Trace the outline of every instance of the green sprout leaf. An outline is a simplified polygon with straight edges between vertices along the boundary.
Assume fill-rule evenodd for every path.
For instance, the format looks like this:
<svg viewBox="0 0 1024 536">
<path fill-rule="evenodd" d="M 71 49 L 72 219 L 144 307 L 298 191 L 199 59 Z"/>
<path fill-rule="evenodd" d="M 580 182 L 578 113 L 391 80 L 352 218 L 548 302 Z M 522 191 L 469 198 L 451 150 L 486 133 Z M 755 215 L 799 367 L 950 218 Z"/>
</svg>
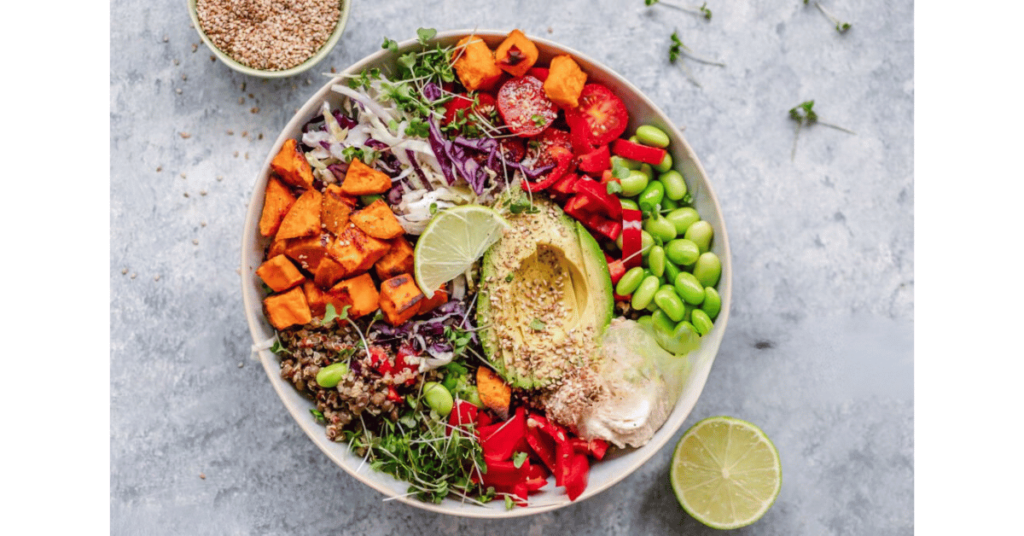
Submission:
<svg viewBox="0 0 1024 536">
<path fill-rule="evenodd" d="M 286 351 L 282 344 L 281 345 L 280 340 L 275 340 L 272 346 L 271 345 L 270 351 L 275 354 L 279 354 Z"/>
<path fill-rule="evenodd" d="M 510 495 L 506 494 L 504 498 L 504 499 L 506 510 L 512 510 L 515 506 L 515 504 Z"/>
<path fill-rule="evenodd" d="M 620 183 L 616 181 L 609 181 L 606 186 L 606 190 L 609 195 L 614 195 L 622 192 L 622 188 Z"/>
<path fill-rule="evenodd" d="M 420 44 L 425 46 L 429 40 L 433 38 L 437 33 L 436 29 L 430 28 L 419 28 L 417 31 L 418 40 Z"/>
<path fill-rule="evenodd" d="M 339 316 L 333 304 L 327 304 L 325 313 L 321 325 L 325 325 L 332 320 L 346 320 L 348 317 L 348 310 L 352 305 L 347 305 L 342 308 L 342 312 Z"/>
<path fill-rule="evenodd" d="M 529 325 L 530 328 L 536 331 L 542 331 L 546 329 L 546 323 L 538 318 L 534 318 Z"/>
<path fill-rule="evenodd" d="M 385 37 L 382 45 L 382 49 L 386 49 L 393 53 L 398 51 L 398 46 L 397 42 L 386 37 Z"/>
<path fill-rule="evenodd" d="M 524 463 L 528 458 L 528 454 L 525 452 L 516 452 L 513 457 L 513 463 L 515 468 L 521 468 Z"/>
<path fill-rule="evenodd" d="M 310 412 L 316 422 L 321 423 L 325 423 L 326 421 L 325 417 L 322 412 L 314 408 L 310 408 Z"/>
</svg>

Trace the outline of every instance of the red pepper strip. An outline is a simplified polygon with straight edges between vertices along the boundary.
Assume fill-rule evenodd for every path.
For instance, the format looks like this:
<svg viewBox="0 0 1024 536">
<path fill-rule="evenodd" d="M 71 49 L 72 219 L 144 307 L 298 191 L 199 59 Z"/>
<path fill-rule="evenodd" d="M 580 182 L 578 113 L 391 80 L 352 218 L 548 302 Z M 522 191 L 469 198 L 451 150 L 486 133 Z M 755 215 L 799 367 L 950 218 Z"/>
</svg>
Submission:
<svg viewBox="0 0 1024 536">
<path fill-rule="evenodd" d="M 568 470 L 563 480 L 567 495 L 572 502 L 581 495 L 586 488 L 588 482 L 589 464 L 586 455 L 576 454 L 568 464 Z"/>
<path fill-rule="evenodd" d="M 548 480 L 545 478 L 536 479 L 528 478 L 525 483 L 526 487 L 529 492 L 533 492 L 538 491 L 543 488 L 548 484 Z"/>
<path fill-rule="evenodd" d="M 526 431 L 526 423 L 525 410 L 522 406 L 516 410 L 515 415 L 506 422 L 492 424 L 479 428 L 484 457 L 488 460 L 509 460 L 516 448 L 524 438 Z"/>
<path fill-rule="evenodd" d="M 531 414 L 529 418 L 535 421 L 536 425 L 557 443 L 568 443 L 568 436 L 563 428 L 557 424 L 549 421 L 543 415 Z"/>
<path fill-rule="evenodd" d="M 589 446 L 587 441 L 581 438 L 574 437 L 570 439 L 574 452 L 578 454 L 583 454 L 585 455 L 589 453 Z"/>
<path fill-rule="evenodd" d="M 579 179 L 579 176 L 573 173 L 565 176 L 553 185 L 551 187 L 551 191 L 568 196 L 572 195 L 574 192 L 574 186 Z"/>
<path fill-rule="evenodd" d="M 401 403 L 405 400 L 402 396 L 397 393 L 397 391 L 393 385 L 388 385 L 388 389 L 387 400 L 397 403 Z"/>
<path fill-rule="evenodd" d="M 553 145 L 547 148 L 548 155 L 556 162 L 556 167 L 537 183 L 532 183 L 526 180 L 523 181 L 523 187 L 530 192 L 537 192 L 542 191 L 556 182 L 569 172 L 573 158 L 572 152 L 564 147 L 557 145 Z"/>
<path fill-rule="evenodd" d="M 592 202 L 584 196 L 576 195 L 567 202 L 563 209 L 565 213 L 579 221 L 584 222 L 592 215 L 592 210 L 596 208 Z"/>
<path fill-rule="evenodd" d="M 604 170 L 601 175 L 600 183 L 607 186 L 608 182 L 615 182 L 621 184 L 621 180 L 613 176 L 611 170 Z"/>
<path fill-rule="evenodd" d="M 641 229 L 642 213 L 640 210 L 628 209 L 622 209 L 623 227 L 622 231 L 623 243 L 622 251 L 624 264 L 627 269 L 641 265 L 642 256 L 637 252 L 640 252 L 642 246 Z"/>
<path fill-rule="evenodd" d="M 556 467 L 554 472 L 557 486 L 564 486 L 566 478 L 569 474 L 574 454 L 572 444 L 568 440 L 561 442 L 556 442 Z"/>
<path fill-rule="evenodd" d="M 406 356 L 418 356 L 417 352 L 409 345 L 403 345 L 398 349 L 395 361 L 395 369 L 392 373 L 393 375 L 405 371 L 413 371 L 418 369 L 418 365 L 414 365 L 406 362 Z M 416 384 L 416 378 L 413 376 L 406 380 L 405 385 L 410 386 Z"/>
<path fill-rule="evenodd" d="M 549 473 L 544 465 L 536 464 L 532 464 L 527 473 L 526 485 L 529 491 L 537 491 L 549 484 L 547 480 Z"/>
<path fill-rule="evenodd" d="M 612 261 L 608 263 L 609 269 L 610 274 L 613 285 L 617 284 L 626 271 L 625 267 L 621 260 L 617 259 Z"/>
<path fill-rule="evenodd" d="M 611 168 L 610 153 L 607 144 L 588 153 L 580 155 L 578 168 L 584 172 L 593 175 L 598 175 Z"/>
<path fill-rule="evenodd" d="M 477 428 L 483 427 L 489 425 L 493 423 L 493 418 L 489 414 L 484 411 L 479 411 L 477 415 Z"/>
<path fill-rule="evenodd" d="M 600 208 L 597 212 L 607 216 L 613 220 L 621 218 L 622 214 L 621 200 L 616 196 L 607 193 L 607 186 L 591 179 L 582 179 L 575 184 L 575 189 L 578 194 L 587 196 L 591 200 L 598 204 Z"/>
<path fill-rule="evenodd" d="M 545 434 L 540 432 L 538 427 L 530 427 L 528 423 L 526 435 L 526 440 L 531 449 L 550 470 L 554 471 L 556 463 L 555 441 Z"/>
<path fill-rule="evenodd" d="M 609 445 L 605 440 L 601 439 L 594 439 L 589 442 L 589 452 L 595 459 L 599 460 L 603 459 L 608 449 Z"/>
<path fill-rule="evenodd" d="M 618 295 L 617 293 L 613 293 L 613 297 L 614 301 L 619 302 L 627 302 L 631 300 L 631 294 L 626 296 Z"/>
<path fill-rule="evenodd" d="M 457 427 L 470 424 L 475 424 L 477 421 L 478 408 L 474 405 L 464 400 L 459 400 L 456 406 L 449 416 L 449 424 L 454 427 Z"/>
<path fill-rule="evenodd" d="M 526 460 L 521 468 L 516 468 L 512 461 L 485 460 L 487 472 L 483 474 L 483 481 L 485 485 L 491 485 L 508 489 L 521 482 L 526 481 L 529 460 Z"/>
<path fill-rule="evenodd" d="M 613 221 L 600 215 L 594 214 L 585 223 L 586 228 L 598 233 L 604 237 L 613 241 L 617 239 L 622 230 L 622 224 L 616 221 Z"/>
<path fill-rule="evenodd" d="M 649 164 L 653 166 L 659 165 L 664 158 L 666 151 L 660 148 L 646 146 L 628 141 L 624 139 L 617 139 L 612 142 L 611 149 L 615 155 Z"/>
<path fill-rule="evenodd" d="M 548 78 L 549 74 L 549 69 L 540 67 L 534 67 L 529 69 L 527 73 L 528 76 L 532 76 L 543 82 Z"/>
<path fill-rule="evenodd" d="M 513 486 L 513 495 L 514 495 L 522 499 L 522 502 L 516 501 L 519 504 L 525 504 L 528 500 L 529 487 L 526 480 Z"/>
<path fill-rule="evenodd" d="M 567 114 L 566 117 L 570 130 L 570 141 L 573 151 L 577 155 L 586 155 L 594 151 L 595 147 L 590 143 L 588 135 L 588 128 L 586 122 L 583 118 L 582 114 Z"/>
</svg>

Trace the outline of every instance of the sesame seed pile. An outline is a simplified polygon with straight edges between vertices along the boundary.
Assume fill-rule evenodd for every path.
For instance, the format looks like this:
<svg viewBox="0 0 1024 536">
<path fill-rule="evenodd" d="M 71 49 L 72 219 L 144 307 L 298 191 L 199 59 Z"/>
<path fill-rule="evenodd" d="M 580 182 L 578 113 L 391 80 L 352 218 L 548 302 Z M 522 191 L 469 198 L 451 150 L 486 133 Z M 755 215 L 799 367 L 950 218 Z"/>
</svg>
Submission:
<svg viewBox="0 0 1024 536">
<path fill-rule="evenodd" d="M 282 70 L 297 66 L 315 54 L 327 41 L 338 22 L 340 15 L 340 2 L 336 0 L 197 0 L 197 13 L 203 32 L 212 40 L 216 47 L 237 61 L 251 68 L 272 71 Z"/>
</svg>

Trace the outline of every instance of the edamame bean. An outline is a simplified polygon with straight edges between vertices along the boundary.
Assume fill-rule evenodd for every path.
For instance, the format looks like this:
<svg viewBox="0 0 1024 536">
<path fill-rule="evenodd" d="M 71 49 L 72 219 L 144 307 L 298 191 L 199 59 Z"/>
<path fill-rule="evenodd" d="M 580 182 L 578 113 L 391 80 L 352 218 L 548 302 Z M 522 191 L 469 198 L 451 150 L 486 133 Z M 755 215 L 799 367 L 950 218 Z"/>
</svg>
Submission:
<svg viewBox="0 0 1024 536">
<path fill-rule="evenodd" d="M 672 288 L 663 287 L 656 292 L 654 297 L 654 301 L 662 311 L 664 311 L 673 321 L 677 322 L 683 320 L 685 309 L 683 302 L 677 294 Z"/>
<path fill-rule="evenodd" d="M 708 252 L 713 235 L 713 230 L 709 222 L 701 220 L 690 225 L 686 230 L 684 237 L 696 243 L 701 253 Z"/>
<path fill-rule="evenodd" d="M 700 283 L 705 287 L 712 287 L 716 285 L 721 275 L 722 268 L 720 258 L 714 253 L 709 251 L 701 254 L 694 266 L 693 274 Z"/>
<path fill-rule="evenodd" d="M 651 315 L 645 315 L 637 318 L 637 323 L 642 326 L 653 327 L 653 321 Z"/>
<path fill-rule="evenodd" d="M 692 312 L 695 308 L 694 306 L 688 303 L 683 302 L 684 306 L 684 314 L 682 320 L 687 321 L 691 321 Z"/>
<path fill-rule="evenodd" d="M 649 179 L 654 179 L 654 171 L 651 165 L 646 163 L 642 163 L 639 170 L 643 172 L 647 175 Z"/>
<path fill-rule="evenodd" d="M 677 341 L 679 345 L 685 349 L 684 352 L 687 352 L 698 347 L 700 342 L 700 336 L 695 327 L 690 322 L 684 321 L 680 321 L 676 326 L 672 334 L 673 338 Z"/>
<path fill-rule="evenodd" d="M 439 414 L 440 416 L 445 417 L 449 415 L 453 407 L 454 401 L 450 392 L 442 385 L 436 382 L 426 382 L 423 387 L 423 396 L 427 406 Z"/>
<path fill-rule="evenodd" d="M 664 273 L 666 260 L 664 248 L 660 246 L 653 246 L 646 260 L 652 274 L 660 278 L 664 275 Z"/>
<path fill-rule="evenodd" d="M 671 170 L 660 175 L 658 180 L 664 184 L 665 192 L 665 196 L 670 199 L 678 201 L 686 195 L 687 191 L 687 187 L 682 175 L 677 171 Z"/>
<path fill-rule="evenodd" d="M 677 237 L 675 227 L 664 217 L 660 213 L 648 218 L 644 223 L 644 230 L 651 234 L 652 238 L 657 238 L 665 242 L 671 241 Z"/>
<path fill-rule="evenodd" d="M 349 372 L 349 366 L 344 362 L 337 362 L 320 369 L 316 376 L 316 380 L 319 385 L 324 388 L 335 388 L 340 382 Z"/>
<path fill-rule="evenodd" d="M 659 181 L 655 180 L 648 183 L 648 184 L 638 197 L 637 202 L 641 209 L 646 206 L 650 210 L 654 210 L 661 202 L 664 197 L 665 191 L 665 185 Z"/>
<path fill-rule="evenodd" d="M 666 260 L 664 273 L 663 277 L 665 281 L 669 284 L 674 284 L 675 279 L 682 271 L 673 263 L 667 260 Z"/>
<path fill-rule="evenodd" d="M 631 301 L 631 307 L 635 310 L 645 309 L 652 301 L 654 296 L 660 285 L 660 278 L 652 275 L 645 278 L 633 294 Z"/>
<path fill-rule="evenodd" d="M 684 238 L 672 240 L 665 246 L 666 255 L 669 260 L 675 264 L 684 266 L 692 264 L 698 259 L 700 254 L 698 246 L 692 241 Z"/>
<path fill-rule="evenodd" d="M 691 207 L 683 207 L 668 213 L 666 217 L 676 228 L 677 234 L 684 235 L 690 225 L 700 220 L 700 217 L 697 211 Z"/>
<path fill-rule="evenodd" d="M 714 287 L 705 287 L 705 298 L 700 308 L 706 313 L 711 320 L 715 320 L 720 312 L 722 303 L 720 295 Z"/>
<path fill-rule="evenodd" d="M 675 210 L 679 208 L 679 203 L 666 197 L 662 200 L 662 204 L 661 211 L 664 213 L 669 212 Z"/>
<path fill-rule="evenodd" d="M 630 170 L 639 170 L 642 164 L 641 162 L 617 156 L 612 156 L 610 160 L 613 169 L 617 167 L 623 167 Z"/>
<path fill-rule="evenodd" d="M 629 141 L 633 143 L 638 143 L 638 139 L 636 135 L 633 135 L 629 137 L 628 140 Z"/>
<path fill-rule="evenodd" d="M 652 314 L 657 311 L 659 310 L 659 309 L 656 303 L 652 301 L 645 309 L 647 311 Z"/>
<path fill-rule="evenodd" d="M 703 310 L 699 309 L 694 309 L 691 314 L 691 322 L 698 333 L 702 336 L 709 332 L 713 326 L 713 322 Z"/>
<path fill-rule="evenodd" d="M 622 188 L 622 195 L 626 197 L 632 197 L 641 193 L 647 187 L 651 177 L 639 170 L 632 170 L 627 177 L 620 179 L 620 183 Z"/>
<path fill-rule="evenodd" d="M 656 331 L 659 331 L 666 335 L 670 336 L 675 329 L 676 323 L 670 319 L 664 311 L 659 311 L 651 314 L 652 324 Z"/>
<path fill-rule="evenodd" d="M 624 209 L 639 210 L 639 207 L 635 201 L 628 199 L 619 199 L 623 210 Z"/>
<path fill-rule="evenodd" d="M 615 293 L 621 296 L 627 296 L 633 293 L 640 285 L 644 278 L 644 271 L 642 267 L 637 266 L 630 269 L 624 274 L 617 284 L 615 289 Z"/>
<path fill-rule="evenodd" d="M 641 144 L 654 147 L 664 148 L 668 146 L 670 142 L 669 136 L 663 130 L 651 125 L 644 125 L 637 128 L 635 136 Z"/>
<path fill-rule="evenodd" d="M 704 288 L 691 273 L 683 272 L 677 276 L 675 283 L 675 288 L 679 296 L 688 303 L 695 305 L 699 305 L 703 302 L 705 295 Z"/>
<path fill-rule="evenodd" d="M 652 167 L 660 173 L 663 173 L 672 169 L 673 161 L 671 156 L 667 151 L 665 155 L 659 164 Z"/>
</svg>

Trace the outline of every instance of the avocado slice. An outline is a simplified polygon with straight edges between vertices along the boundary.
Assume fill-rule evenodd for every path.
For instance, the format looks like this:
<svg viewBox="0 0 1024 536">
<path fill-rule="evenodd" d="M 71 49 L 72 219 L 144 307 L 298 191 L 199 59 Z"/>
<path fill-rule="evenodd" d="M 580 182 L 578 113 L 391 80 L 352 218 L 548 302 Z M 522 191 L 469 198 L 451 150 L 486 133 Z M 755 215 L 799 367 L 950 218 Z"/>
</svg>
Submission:
<svg viewBox="0 0 1024 536">
<path fill-rule="evenodd" d="M 505 380 L 518 387 L 529 389 L 545 387 L 558 379 L 569 368 L 588 364 L 594 349 L 612 318 L 614 302 L 611 280 L 603 252 L 597 242 L 583 226 L 568 216 L 554 202 L 535 197 L 533 205 L 536 209 L 509 216 L 510 231 L 487 251 L 482 260 L 480 290 L 477 306 L 477 318 L 482 346 L 489 361 Z"/>
</svg>

